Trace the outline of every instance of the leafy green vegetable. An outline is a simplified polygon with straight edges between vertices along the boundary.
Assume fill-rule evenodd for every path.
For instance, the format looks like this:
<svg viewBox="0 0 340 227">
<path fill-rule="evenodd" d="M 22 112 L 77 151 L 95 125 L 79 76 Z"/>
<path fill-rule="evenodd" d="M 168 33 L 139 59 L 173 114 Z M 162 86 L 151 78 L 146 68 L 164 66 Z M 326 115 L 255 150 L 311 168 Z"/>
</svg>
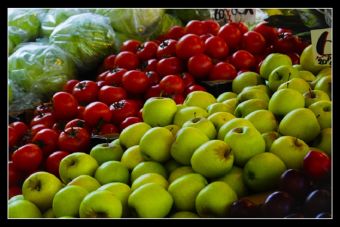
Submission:
<svg viewBox="0 0 340 227">
<path fill-rule="evenodd" d="M 12 54 L 16 46 L 20 44 L 21 43 L 28 41 L 29 39 L 28 33 L 24 30 L 20 28 L 12 26 L 8 26 L 8 30 L 9 48 L 9 54 Z"/>
<path fill-rule="evenodd" d="M 209 9 L 169 9 L 167 12 L 179 18 L 184 23 L 186 23 L 191 20 L 202 20 L 209 19 L 211 18 L 210 11 Z"/>
<path fill-rule="evenodd" d="M 176 25 L 181 26 L 183 26 L 183 24 L 180 19 L 169 14 L 164 14 L 161 20 L 159 25 L 152 36 L 149 38 L 153 39 L 157 38 L 160 35 L 164 34 L 172 27 Z"/>
</svg>

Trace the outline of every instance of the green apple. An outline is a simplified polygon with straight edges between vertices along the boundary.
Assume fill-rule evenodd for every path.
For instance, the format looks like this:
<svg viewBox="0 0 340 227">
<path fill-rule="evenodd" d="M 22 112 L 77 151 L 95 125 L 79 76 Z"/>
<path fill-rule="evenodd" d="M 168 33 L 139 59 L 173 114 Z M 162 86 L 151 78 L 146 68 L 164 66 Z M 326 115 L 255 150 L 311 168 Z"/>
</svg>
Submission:
<svg viewBox="0 0 340 227">
<path fill-rule="evenodd" d="M 173 124 L 169 125 L 168 125 L 163 128 L 165 128 L 169 130 L 173 135 L 175 137 L 177 133 L 180 129 L 181 128 L 177 125 Z"/>
<path fill-rule="evenodd" d="M 118 161 L 109 161 L 100 165 L 97 169 L 95 173 L 95 177 L 101 185 L 113 182 L 117 182 L 128 183 L 129 181 L 129 172 L 128 168 Z"/>
<path fill-rule="evenodd" d="M 261 77 L 267 80 L 271 72 L 278 67 L 281 66 L 285 65 L 292 66 L 292 63 L 291 58 L 287 55 L 279 53 L 272 53 L 268 55 L 263 61 L 260 68 L 260 73 Z"/>
<path fill-rule="evenodd" d="M 42 216 L 41 212 L 37 206 L 33 203 L 27 200 L 17 200 L 8 204 L 8 218 L 42 218 Z"/>
<path fill-rule="evenodd" d="M 293 78 L 297 78 L 298 76 L 299 71 L 291 66 L 287 65 L 283 65 L 278 67 L 270 73 L 268 81 L 268 86 L 273 92 L 277 90 L 280 85 L 288 81 Z"/>
<path fill-rule="evenodd" d="M 222 103 L 227 105 L 230 106 L 230 113 L 233 113 L 239 102 L 238 103 L 238 98 L 236 97 L 237 98 L 233 98 L 223 101 Z"/>
<path fill-rule="evenodd" d="M 213 181 L 222 181 L 226 183 L 232 188 L 239 198 L 243 197 L 248 194 L 248 191 L 246 186 L 243 180 L 243 169 L 235 166 L 233 166 L 231 170 L 223 176 Z"/>
<path fill-rule="evenodd" d="M 144 159 L 141 153 L 139 145 L 134 145 L 136 146 L 129 147 L 123 154 L 121 159 L 121 163 L 125 166 L 130 170 L 132 170 L 135 166 L 144 161 Z"/>
<path fill-rule="evenodd" d="M 96 190 L 101 186 L 99 182 L 94 178 L 92 176 L 86 175 L 81 175 L 75 178 L 66 185 L 71 185 L 83 187 L 85 189 L 89 192 L 95 191 Z"/>
<path fill-rule="evenodd" d="M 116 160 L 116 161 L 120 160 L 122 156 L 124 151 L 123 150 L 119 143 L 119 140 L 117 139 L 110 143 L 104 143 L 98 144 L 93 147 L 90 152 L 90 155 L 94 158 L 95 158 L 98 164 L 99 165 L 107 161 Z"/>
<path fill-rule="evenodd" d="M 210 105 L 207 108 L 208 114 L 210 115 L 217 112 L 224 112 L 233 113 L 234 107 L 230 105 L 223 103 L 214 103 Z"/>
<path fill-rule="evenodd" d="M 242 118 L 235 118 L 230 120 L 220 127 L 217 138 L 220 140 L 224 140 L 225 135 L 231 130 L 234 128 L 239 127 L 246 126 L 251 127 L 255 127 L 249 120 Z"/>
<path fill-rule="evenodd" d="M 184 128 L 187 127 L 192 127 L 196 128 L 200 130 L 210 139 L 215 139 L 216 137 L 217 132 L 214 125 L 211 121 L 206 118 L 202 117 L 198 117 L 193 119 L 192 119 L 184 123 L 182 127 Z"/>
<path fill-rule="evenodd" d="M 191 165 L 194 171 L 203 175 L 208 178 L 214 178 L 222 176 L 228 172 L 231 169 L 234 162 L 234 155 L 232 151 L 230 146 L 223 141 L 217 140 L 210 140 L 199 147 L 195 150 L 191 158 Z"/>
<path fill-rule="evenodd" d="M 141 153 L 144 159 L 147 160 L 151 160 L 159 162 L 164 162 L 170 159 L 170 152 L 171 146 L 175 138 L 171 132 L 167 129 L 163 127 L 154 127 L 145 133 L 143 137 L 142 137 L 139 145 L 140 147 Z"/>
<path fill-rule="evenodd" d="M 305 107 L 308 107 L 314 103 L 320 101 L 330 101 L 330 99 L 327 93 L 321 90 L 311 90 L 309 91 L 304 93 L 303 95 L 305 99 Z"/>
<path fill-rule="evenodd" d="M 42 217 L 45 218 L 56 218 L 56 217 L 53 211 L 53 208 L 51 208 L 49 209 L 42 214 Z"/>
<path fill-rule="evenodd" d="M 309 147 L 304 141 L 292 136 L 282 136 L 274 141 L 271 147 L 270 152 L 273 153 L 279 157 L 285 164 L 287 168 L 296 169 L 301 169 L 303 164 L 303 160 L 306 155 L 309 151 Z"/>
<path fill-rule="evenodd" d="M 301 139 L 307 143 L 311 142 L 320 132 L 320 127 L 317 119 L 313 112 L 309 109 L 305 108 L 298 108 L 288 113 L 281 121 L 279 125 L 279 133 L 283 135 L 287 135 L 295 137 Z"/>
<path fill-rule="evenodd" d="M 248 120 L 249 120 L 260 133 L 263 133 L 271 131 L 276 131 L 278 127 L 278 122 L 272 112 L 268 110 L 257 110 L 249 114 L 244 118 Z"/>
<path fill-rule="evenodd" d="M 267 92 L 262 89 L 250 87 L 249 89 L 243 89 L 241 93 L 239 93 L 237 98 L 239 103 L 241 103 L 247 100 L 254 99 L 261 99 L 266 102 L 269 102 L 269 97 L 267 93 Z"/>
<path fill-rule="evenodd" d="M 268 152 L 264 152 L 253 157 L 248 161 L 244 167 L 243 172 L 243 179 L 248 188 L 254 191 L 263 192 L 271 190 L 276 188 L 282 174 L 286 169 L 286 167 L 284 163 L 279 157 L 272 153 Z"/>
<path fill-rule="evenodd" d="M 168 175 L 166 170 L 164 166 L 161 164 L 157 162 L 151 161 L 145 161 L 140 163 L 132 170 L 131 175 L 131 182 L 132 182 L 140 176 L 146 173 L 157 173 L 161 175 L 166 179 L 167 179 Z"/>
<path fill-rule="evenodd" d="M 303 69 L 301 65 L 299 64 L 294 64 L 293 67 L 300 71 L 304 70 Z"/>
<path fill-rule="evenodd" d="M 318 101 L 309 106 L 309 109 L 311 109 L 317 118 L 318 121 L 321 129 L 328 128 L 332 127 L 331 126 L 332 116 L 332 105 L 331 101 Z"/>
<path fill-rule="evenodd" d="M 152 97 L 147 100 L 144 104 L 142 114 L 143 120 L 144 122 L 152 127 L 156 127 L 157 126 L 162 127 L 171 124 L 173 120 L 173 118 L 177 110 L 177 107 L 175 101 L 170 98 L 162 97 Z"/>
<path fill-rule="evenodd" d="M 263 84 L 261 84 L 259 85 L 249 86 L 244 88 L 242 91 L 247 91 L 255 89 L 258 89 L 263 91 L 270 97 L 272 93 L 272 92 L 267 85 Z"/>
<path fill-rule="evenodd" d="M 184 103 L 183 104 L 187 106 L 196 106 L 201 108 L 205 110 L 210 104 L 215 103 L 217 102 L 216 98 L 211 94 L 205 91 L 195 91 L 190 93 L 189 93 L 184 101 Z"/>
<path fill-rule="evenodd" d="M 226 217 L 229 211 L 231 204 L 238 199 L 237 195 L 231 187 L 226 183 L 221 181 L 217 181 L 209 184 L 202 189 L 198 194 L 195 202 L 196 210 L 200 217 L 207 218 L 222 217 Z"/>
<path fill-rule="evenodd" d="M 252 86 L 256 85 L 263 84 L 262 80 L 259 74 L 255 72 L 244 72 L 240 74 L 232 81 L 232 91 L 237 94 L 241 92 L 245 87 Z"/>
<path fill-rule="evenodd" d="M 316 90 L 321 90 L 328 94 L 329 97 L 331 98 L 332 79 L 331 76 L 326 76 L 322 78 L 316 83 L 316 84 L 314 88 Z"/>
<path fill-rule="evenodd" d="M 81 218 L 121 218 L 122 216 L 122 210 L 123 210 L 121 201 L 111 192 L 106 190 L 98 190 L 88 194 L 82 201 L 80 205 L 79 212 L 80 219 Z"/>
<path fill-rule="evenodd" d="M 60 177 L 64 183 L 68 183 L 69 182 L 75 178 L 81 175 L 86 175 L 93 176 L 94 173 L 98 167 L 98 164 L 95 158 L 88 154 L 80 152 L 77 152 L 70 154 L 63 158 L 60 163 L 59 168 L 59 173 Z"/>
<path fill-rule="evenodd" d="M 332 128 L 323 128 L 317 138 L 313 141 L 313 146 L 317 148 L 318 148 L 324 152 L 329 156 L 331 156 L 332 148 Z"/>
<path fill-rule="evenodd" d="M 304 69 L 309 71 L 316 75 L 319 72 L 323 69 L 327 67 L 328 66 L 320 65 L 316 64 L 314 60 L 314 56 L 313 52 L 312 45 L 310 45 L 304 49 L 300 56 L 300 63 L 303 68 Z"/>
<path fill-rule="evenodd" d="M 33 203 L 43 212 L 51 207 L 52 207 L 53 198 L 56 193 L 63 187 L 63 183 L 54 175 L 47 172 L 36 172 L 30 175 L 24 182 L 22 188 L 22 192 L 24 199 L 29 201 Z"/>
<path fill-rule="evenodd" d="M 221 93 L 217 98 L 217 102 L 221 102 L 220 103 L 224 101 L 228 100 L 232 98 L 236 98 L 237 96 L 237 94 L 233 92 L 228 91 L 228 92 Z"/>
<path fill-rule="evenodd" d="M 166 217 L 169 213 L 173 205 L 173 199 L 169 192 L 161 186 L 157 184 L 153 183 L 147 183 L 137 189 L 131 193 L 128 200 L 128 204 L 130 208 L 135 212 L 137 217 L 144 218 L 161 218 Z"/>
<path fill-rule="evenodd" d="M 305 100 L 303 95 L 297 91 L 289 88 L 284 88 L 286 89 L 281 89 L 276 91 L 272 96 L 269 102 L 268 106 L 268 110 L 270 111 L 277 116 L 284 116 L 291 111 L 298 108 L 303 108 L 305 105 Z"/>
<path fill-rule="evenodd" d="M 138 122 L 140 123 L 133 124 L 127 127 L 121 132 L 119 137 L 120 143 L 124 148 L 128 148 L 139 144 L 141 139 L 146 132 L 151 129 L 151 126 L 144 122 Z"/>
<path fill-rule="evenodd" d="M 133 191 L 140 187 L 140 186 L 144 185 L 148 183 L 154 183 L 158 184 L 166 189 L 167 189 L 169 184 L 167 180 L 161 175 L 157 173 L 147 173 L 140 176 L 136 179 L 134 181 L 131 186 L 131 190 Z"/>
<path fill-rule="evenodd" d="M 310 83 L 316 79 L 315 75 L 309 71 L 304 70 L 300 70 L 298 74 L 299 78 L 300 78 L 304 80 L 309 83 Z"/>
<path fill-rule="evenodd" d="M 8 204 L 15 201 L 20 200 L 24 200 L 24 196 L 21 194 L 11 197 L 8 201 Z"/>
<path fill-rule="evenodd" d="M 53 210 L 53 214 L 54 213 L 56 217 L 61 217 L 65 216 L 78 217 L 79 215 L 79 210 L 80 204 L 84 198 L 89 192 L 85 189 L 79 186 L 70 185 L 65 187 L 56 193 L 54 197 L 52 206 Z"/>
<path fill-rule="evenodd" d="M 257 128 L 244 126 L 242 127 L 238 127 L 231 130 L 227 133 L 224 139 L 225 143 L 229 145 L 231 149 L 235 159 L 235 163 L 239 166 L 244 166 L 249 159 L 257 154 L 265 152 L 265 142 L 260 133 L 260 132 L 255 129 Z"/>
<path fill-rule="evenodd" d="M 190 173 L 178 178 L 170 184 L 168 190 L 172 197 L 173 198 L 175 207 L 177 211 L 195 211 L 195 200 L 198 194 L 208 183 L 206 179 L 200 174 L 196 173 Z"/>
<path fill-rule="evenodd" d="M 172 171 L 169 176 L 168 181 L 170 185 L 172 182 L 180 177 L 190 173 L 194 173 L 193 168 L 192 170 L 191 166 L 183 166 L 179 167 Z"/>
<path fill-rule="evenodd" d="M 278 87 L 278 90 L 282 89 L 286 89 L 287 88 L 295 90 L 302 94 L 303 94 L 311 89 L 310 84 L 305 81 L 304 79 L 298 78 L 294 78 L 282 84 Z"/>
<path fill-rule="evenodd" d="M 218 113 L 214 113 L 209 116 L 208 119 L 209 120 L 213 123 L 215 127 L 217 132 L 219 131 L 220 127 L 232 119 L 236 118 L 235 117 L 234 115 L 228 112 L 216 112 Z"/>
<path fill-rule="evenodd" d="M 275 131 L 271 131 L 271 132 L 262 133 L 262 136 L 265 141 L 266 147 L 265 152 L 269 152 L 272 144 L 276 139 L 280 137 L 279 133 Z"/>
<path fill-rule="evenodd" d="M 172 158 L 176 160 L 179 163 L 185 165 L 190 165 L 190 162 L 192 155 L 197 148 L 208 141 L 209 141 L 209 139 L 205 133 L 199 129 L 198 128 L 190 127 L 184 127 L 179 131 L 174 142 L 171 147 L 171 151 L 170 151 Z"/>
<path fill-rule="evenodd" d="M 332 77 L 332 71 L 331 67 L 327 67 L 325 68 L 319 72 L 311 83 L 311 85 L 314 89 L 315 86 L 319 81 L 320 80 L 325 77 L 330 76 Z"/>
<path fill-rule="evenodd" d="M 165 166 L 167 172 L 170 173 L 176 169 L 182 166 L 183 165 L 177 162 L 177 161 L 172 158 L 171 159 L 167 161 L 164 165 L 164 168 Z"/>
<path fill-rule="evenodd" d="M 184 218 L 188 219 L 193 218 L 200 218 L 197 214 L 192 212 L 186 211 L 180 211 L 178 212 L 177 212 L 170 216 L 170 218 Z"/>
<path fill-rule="evenodd" d="M 262 99 L 251 99 L 243 102 L 238 105 L 235 110 L 234 115 L 235 116 L 239 118 L 243 117 L 244 118 L 249 114 L 257 110 L 266 110 L 268 107 L 268 102 L 267 102 Z"/>
<path fill-rule="evenodd" d="M 176 112 L 173 123 L 181 127 L 187 121 L 197 117 L 208 117 L 208 114 L 206 110 L 196 106 L 191 106 L 189 107 L 185 107 Z"/>
</svg>

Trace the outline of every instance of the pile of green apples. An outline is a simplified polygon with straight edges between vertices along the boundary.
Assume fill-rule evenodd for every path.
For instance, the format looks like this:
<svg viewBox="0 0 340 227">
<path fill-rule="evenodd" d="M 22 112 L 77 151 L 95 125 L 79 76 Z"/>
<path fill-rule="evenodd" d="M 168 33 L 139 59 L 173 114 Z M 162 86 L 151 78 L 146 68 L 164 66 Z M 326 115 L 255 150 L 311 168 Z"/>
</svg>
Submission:
<svg viewBox="0 0 340 227">
<path fill-rule="evenodd" d="M 205 91 L 196 91 L 189 94 L 183 104 L 177 104 L 171 98 L 155 97 L 148 99 L 144 104 L 142 113 L 143 121 L 129 126 L 122 131 L 118 139 L 94 146 L 89 154 L 78 152 L 69 155 L 62 159 L 59 168 L 60 179 L 47 172 L 35 172 L 24 181 L 21 195 L 14 196 L 9 201 L 9 218 L 16 218 L 186 218 L 221 218 L 228 217 L 231 204 L 239 199 L 253 194 L 270 192 L 277 189 L 280 176 L 288 169 L 302 169 L 303 159 L 310 150 L 317 150 L 331 156 L 331 119 L 332 115 L 331 90 L 331 67 L 315 65 L 312 61 L 311 45 L 302 52 L 299 65 L 293 65 L 289 56 L 279 53 L 273 53 L 267 56 L 261 65 L 259 73 L 251 72 L 243 72 L 232 81 L 232 90 L 221 94 L 217 98 Z"/>
</svg>

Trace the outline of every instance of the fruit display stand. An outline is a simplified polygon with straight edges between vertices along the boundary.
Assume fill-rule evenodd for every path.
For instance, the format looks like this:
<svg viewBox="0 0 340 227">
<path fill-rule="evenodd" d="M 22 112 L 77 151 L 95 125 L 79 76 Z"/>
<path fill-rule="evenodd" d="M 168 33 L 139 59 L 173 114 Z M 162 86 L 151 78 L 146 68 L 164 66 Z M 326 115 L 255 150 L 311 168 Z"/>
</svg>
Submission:
<svg viewBox="0 0 340 227">
<path fill-rule="evenodd" d="M 8 150 L 8 218 L 278 218 L 332 218 L 332 88 L 331 47 L 332 11 L 327 9 L 103 9 L 12 9 L 9 14 L 8 97 L 9 101 Z"/>
</svg>

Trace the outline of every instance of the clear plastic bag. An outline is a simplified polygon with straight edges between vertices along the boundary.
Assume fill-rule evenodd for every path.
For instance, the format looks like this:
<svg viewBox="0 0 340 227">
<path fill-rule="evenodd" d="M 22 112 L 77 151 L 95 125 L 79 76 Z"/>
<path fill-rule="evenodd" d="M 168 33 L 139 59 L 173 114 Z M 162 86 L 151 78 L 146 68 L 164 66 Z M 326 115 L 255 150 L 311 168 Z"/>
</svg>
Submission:
<svg viewBox="0 0 340 227">
<path fill-rule="evenodd" d="M 186 24 L 188 21 L 193 20 L 201 20 L 210 19 L 211 17 L 210 10 L 208 9 L 168 9 L 167 12 L 168 13 L 174 16 L 179 18 L 182 22 Z"/>
<path fill-rule="evenodd" d="M 13 26 L 8 26 L 8 32 L 9 50 L 8 48 L 9 55 L 13 53 L 15 49 L 16 46 L 20 44 L 29 40 L 29 36 L 27 32 L 24 30 L 20 28 Z"/>
<path fill-rule="evenodd" d="M 154 39 L 163 34 L 167 33 L 170 28 L 177 25 L 178 26 L 183 26 L 183 25 L 182 21 L 178 18 L 169 14 L 165 13 L 167 14 L 164 14 L 160 21 L 160 22 L 157 28 L 154 32 L 150 38 L 150 39 Z"/>
</svg>

